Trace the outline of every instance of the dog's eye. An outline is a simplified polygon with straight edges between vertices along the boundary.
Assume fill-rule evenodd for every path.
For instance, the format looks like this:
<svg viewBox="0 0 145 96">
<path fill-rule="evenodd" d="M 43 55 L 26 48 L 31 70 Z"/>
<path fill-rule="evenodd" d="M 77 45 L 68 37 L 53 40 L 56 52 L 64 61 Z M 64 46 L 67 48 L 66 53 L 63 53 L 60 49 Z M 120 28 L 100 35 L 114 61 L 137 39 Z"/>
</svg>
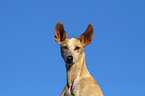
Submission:
<svg viewBox="0 0 145 96">
<path fill-rule="evenodd" d="M 75 50 L 79 50 L 81 48 L 79 47 L 75 47 Z"/>
<path fill-rule="evenodd" d="M 66 46 L 61 47 L 65 50 L 66 48 L 67 50 L 67 46 Z"/>
</svg>

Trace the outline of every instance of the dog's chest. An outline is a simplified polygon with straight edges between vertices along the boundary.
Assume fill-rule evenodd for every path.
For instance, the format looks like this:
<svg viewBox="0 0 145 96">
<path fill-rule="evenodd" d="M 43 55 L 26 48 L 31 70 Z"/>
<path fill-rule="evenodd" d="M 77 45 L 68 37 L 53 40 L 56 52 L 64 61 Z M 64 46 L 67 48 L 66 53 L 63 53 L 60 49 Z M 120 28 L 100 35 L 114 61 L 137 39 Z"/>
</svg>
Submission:
<svg viewBox="0 0 145 96">
<path fill-rule="evenodd" d="M 71 85 L 66 92 L 64 96 L 80 96 L 80 93 L 79 95 L 80 92 L 79 93 L 80 88 L 79 82 L 75 81 L 77 82 L 72 82 L 74 83 L 70 84 Z"/>
<path fill-rule="evenodd" d="M 74 88 L 69 88 L 66 92 L 64 96 L 80 96 L 79 93 L 79 87 L 72 87 Z"/>
<path fill-rule="evenodd" d="M 64 96 L 73 96 L 73 94 L 70 89 L 70 87 L 66 92 Z"/>
</svg>

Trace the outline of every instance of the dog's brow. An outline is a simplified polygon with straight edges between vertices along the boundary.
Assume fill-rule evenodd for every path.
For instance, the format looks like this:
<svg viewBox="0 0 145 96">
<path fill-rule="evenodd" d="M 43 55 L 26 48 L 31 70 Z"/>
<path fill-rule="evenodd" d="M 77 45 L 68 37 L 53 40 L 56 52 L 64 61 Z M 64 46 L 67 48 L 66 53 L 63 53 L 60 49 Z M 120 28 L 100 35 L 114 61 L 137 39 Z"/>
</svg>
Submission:
<svg viewBox="0 0 145 96">
<path fill-rule="evenodd" d="M 68 42 L 69 47 L 70 46 L 73 46 L 74 44 L 75 38 L 70 38 Z"/>
</svg>

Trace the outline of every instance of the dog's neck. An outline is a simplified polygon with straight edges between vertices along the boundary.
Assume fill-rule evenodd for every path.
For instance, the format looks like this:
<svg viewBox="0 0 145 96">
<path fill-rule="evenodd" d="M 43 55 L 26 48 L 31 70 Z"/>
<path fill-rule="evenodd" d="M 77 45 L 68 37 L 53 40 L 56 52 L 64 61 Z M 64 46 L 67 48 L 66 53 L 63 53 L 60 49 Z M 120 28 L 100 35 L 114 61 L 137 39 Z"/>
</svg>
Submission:
<svg viewBox="0 0 145 96">
<path fill-rule="evenodd" d="M 80 60 L 72 65 L 67 65 L 66 63 L 67 77 L 67 82 L 69 85 L 70 87 L 72 83 L 76 80 L 80 78 L 80 77 L 83 78 L 91 76 L 88 71 L 87 66 L 86 68 L 85 58 L 85 54 L 83 51 L 83 55 Z"/>
</svg>

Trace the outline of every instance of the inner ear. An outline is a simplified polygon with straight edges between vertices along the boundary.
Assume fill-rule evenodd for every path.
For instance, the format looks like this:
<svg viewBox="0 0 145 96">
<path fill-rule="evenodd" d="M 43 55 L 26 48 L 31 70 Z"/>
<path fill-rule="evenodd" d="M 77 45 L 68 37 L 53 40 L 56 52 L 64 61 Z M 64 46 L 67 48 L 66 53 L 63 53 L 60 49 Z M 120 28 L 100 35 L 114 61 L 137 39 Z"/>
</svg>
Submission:
<svg viewBox="0 0 145 96">
<path fill-rule="evenodd" d="M 64 27 L 62 23 L 60 25 L 60 22 L 58 20 L 57 23 L 55 27 L 54 34 L 55 32 L 55 41 L 59 44 L 63 43 L 61 42 L 64 41 L 67 37 L 67 35 L 64 29 Z"/>
<path fill-rule="evenodd" d="M 94 34 L 94 30 L 92 24 L 89 24 L 86 30 L 83 34 L 80 35 L 79 39 L 83 45 L 84 47 L 90 44 L 92 40 Z"/>
</svg>

